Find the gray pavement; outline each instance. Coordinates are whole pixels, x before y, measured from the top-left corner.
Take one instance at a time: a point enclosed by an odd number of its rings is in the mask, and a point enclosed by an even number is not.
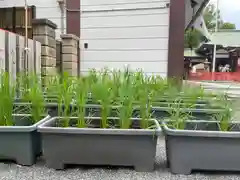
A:
[[[119,169],[115,168],[114,169],[106,168],[88,168],[78,167],[70,168],[66,170],[62,171],[56,171],[45,167],[43,161],[38,162],[37,165],[30,167],[26,167],[20,166],[13,164],[0,164],[0,180],[240,180],[240,174],[218,173],[194,173],[191,175],[172,175],[168,170],[165,165],[165,154],[164,141],[159,139],[156,162],[156,171],[149,173],[142,173],[136,172],[130,168]]]

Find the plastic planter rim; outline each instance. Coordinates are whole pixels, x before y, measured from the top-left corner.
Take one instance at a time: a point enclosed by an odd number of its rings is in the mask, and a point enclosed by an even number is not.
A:
[[[49,119],[50,119],[50,116],[48,115],[46,116],[42,119],[36,123],[30,126],[0,126],[0,132],[31,132],[37,129],[38,126],[43,123]],[[33,115],[29,114],[13,114],[13,116],[23,116],[28,117],[26,116],[30,117]]]
[[[166,123],[168,121],[163,121],[162,123],[162,127],[166,135],[175,136],[183,136],[200,137],[204,137],[208,138],[209,137],[226,138],[240,138],[240,130],[239,132],[223,131],[216,131],[198,130],[182,130],[169,128]],[[202,121],[196,120],[194,121],[188,121],[186,122],[201,123],[219,123],[219,121]],[[240,126],[240,122],[236,121],[231,121],[229,122],[237,125]]]
[[[155,135],[157,136],[162,135],[162,130],[160,126],[160,125],[156,119],[151,119],[148,121],[153,121],[156,126],[156,128],[154,129],[113,129],[91,128],[87,128],[67,127],[66,128],[60,127],[49,127],[47,126],[54,122],[59,118],[63,118],[61,117],[54,117],[46,121],[39,126],[38,127],[38,132],[47,133],[55,133],[60,134],[58,133],[78,134],[89,134],[116,135]],[[84,117],[86,118],[94,120],[99,120],[102,118],[98,117]],[[130,118],[133,120],[142,120],[139,118]],[[70,119],[78,119],[78,117],[70,117]],[[109,119],[118,119],[120,118],[109,117]]]

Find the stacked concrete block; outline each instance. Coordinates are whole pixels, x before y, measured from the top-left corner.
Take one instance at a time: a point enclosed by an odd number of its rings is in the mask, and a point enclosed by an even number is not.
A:
[[[47,19],[34,19],[32,23],[33,25],[33,39],[40,42],[41,44],[41,70],[42,76],[49,76],[56,75],[56,35],[55,31],[57,27],[58,26],[51,21]]]
[[[56,43],[56,65],[57,71],[60,75],[62,71],[62,42],[57,40]]]
[[[79,70],[78,66],[79,64],[78,59],[79,43],[79,39],[77,36],[70,34],[63,34],[65,35],[61,35],[62,43],[62,71],[65,72],[69,73],[69,75],[73,76],[77,76],[78,74],[78,70]]]

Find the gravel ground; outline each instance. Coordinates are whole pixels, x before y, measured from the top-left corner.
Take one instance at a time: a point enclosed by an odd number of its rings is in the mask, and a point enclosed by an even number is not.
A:
[[[160,139],[158,146],[157,158],[156,163],[156,171],[149,173],[142,173],[136,172],[130,168],[121,169],[113,168],[115,169],[105,168],[90,168],[74,167],[68,169],[64,171],[57,171],[50,169],[46,168],[43,161],[41,161],[36,165],[32,167],[26,167],[20,166],[13,164],[0,164],[0,180],[240,180],[240,174],[218,173],[194,173],[191,175],[186,176],[184,175],[172,175],[165,166],[165,156],[164,141]]]

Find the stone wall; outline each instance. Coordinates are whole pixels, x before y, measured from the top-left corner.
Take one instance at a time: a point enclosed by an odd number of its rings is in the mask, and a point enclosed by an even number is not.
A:
[[[56,35],[55,31],[57,27],[53,22],[47,19],[34,19],[33,22],[33,39],[41,43],[41,73],[43,77],[52,76],[52,75],[61,74],[65,72],[72,76],[79,76],[79,39],[77,36],[70,34],[61,34],[61,40],[56,40]]]
[[[56,35],[55,31],[57,27],[58,26],[51,21],[47,19],[34,19],[32,23],[33,25],[33,39],[40,42],[41,44],[41,72],[42,76],[48,76],[55,75],[56,73]]]
[[[63,34],[62,36],[61,34],[62,44],[62,71],[65,72],[69,73],[69,75],[74,76],[78,76],[79,74],[79,64],[78,59],[79,59],[78,55],[79,47],[79,38],[76,36],[72,34]]]

